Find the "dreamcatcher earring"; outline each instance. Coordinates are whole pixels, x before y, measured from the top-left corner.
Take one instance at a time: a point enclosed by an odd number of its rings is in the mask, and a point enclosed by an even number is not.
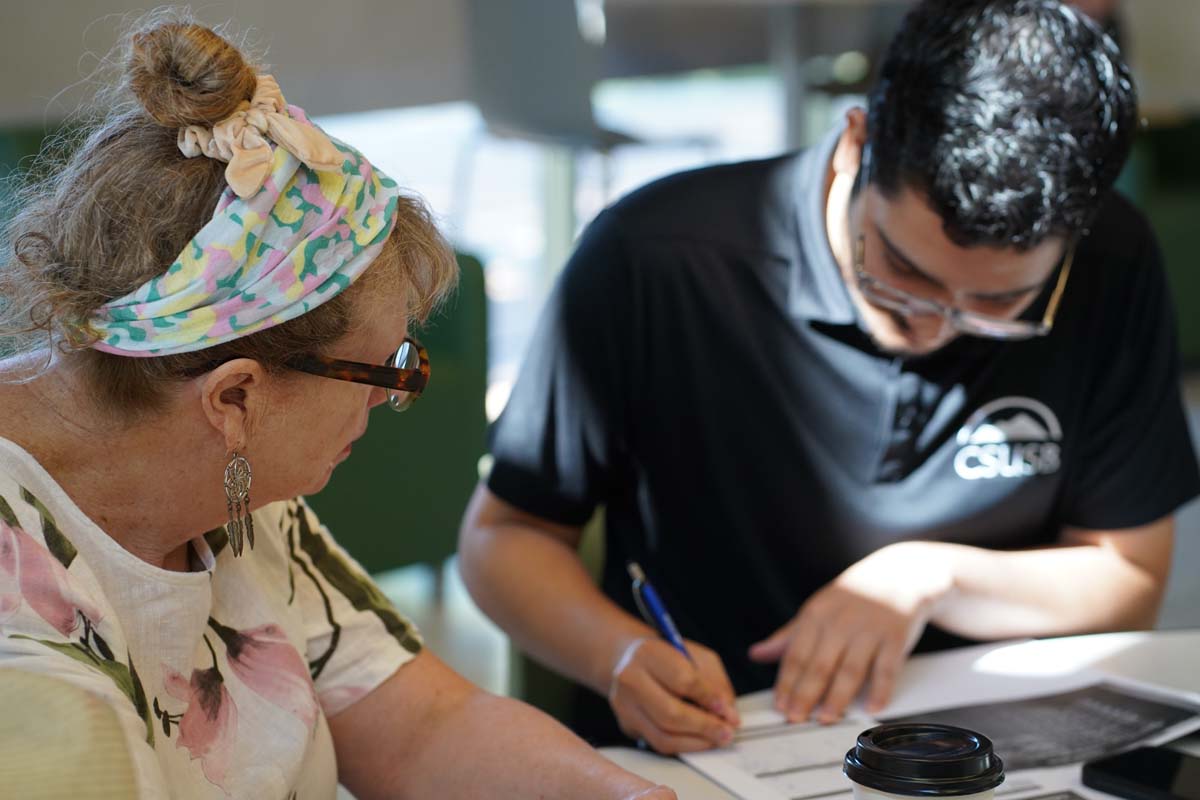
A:
[[[234,451],[224,473],[224,487],[229,517],[227,528],[228,539],[234,556],[242,556],[244,543],[248,542],[252,550],[254,546],[254,528],[249,506],[250,499],[249,494],[252,476],[250,465],[245,457]]]

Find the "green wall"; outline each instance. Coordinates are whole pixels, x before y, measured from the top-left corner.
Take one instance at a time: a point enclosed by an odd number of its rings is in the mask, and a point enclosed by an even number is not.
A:
[[[1123,179],[1126,188],[1150,219],[1160,238],[1177,311],[1181,350],[1185,364],[1192,368],[1200,367],[1200,271],[1197,267],[1200,257],[1200,159],[1200,118],[1173,125],[1161,125],[1143,133],[1138,142],[1130,167]]]
[[[0,129],[0,219],[6,218],[10,192],[10,180],[14,172],[24,160],[26,166],[37,152],[47,132],[41,128],[18,128],[14,129]]]

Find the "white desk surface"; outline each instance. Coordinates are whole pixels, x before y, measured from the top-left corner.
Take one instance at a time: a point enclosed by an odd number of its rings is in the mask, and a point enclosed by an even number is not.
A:
[[[1064,690],[1078,684],[1083,670],[1094,670],[1105,675],[1136,680],[1200,696],[1200,630],[1186,630],[1106,634],[983,646],[912,657],[899,681],[893,703],[881,716],[905,712],[905,708],[941,705],[988,701],[1012,695],[1016,691],[1031,696]],[[602,748],[603,754],[627,769],[650,780],[673,787],[682,800],[729,800],[735,797],[681,761],[629,748]],[[762,692],[739,699],[739,706],[743,711],[769,707],[770,692]],[[1200,756],[1200,737],[1192,736],[1174,746]],[[944,676],[952,671],[958,678],[951,686],[944,679],[928,680],[932,675]]]

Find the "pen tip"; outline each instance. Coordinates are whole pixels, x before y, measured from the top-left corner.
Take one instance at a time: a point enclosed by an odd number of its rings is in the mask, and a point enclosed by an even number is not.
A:
[[[627,565],[627,571],[631,578],[636,581],[645,581],[645,575],[639,564],[631,561]]]

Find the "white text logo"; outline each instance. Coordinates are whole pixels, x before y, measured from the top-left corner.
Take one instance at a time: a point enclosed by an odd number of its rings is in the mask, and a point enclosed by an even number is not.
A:
[[[1053,473],[1060,468],[1062,429],[1056,416],[1044,403],[1025,397],[1006,397],[988,403],[973,413],[957,434],[958,451],[954,460],[955,471],[962,479],[971,480],[1002,478],[1014,478]]]

